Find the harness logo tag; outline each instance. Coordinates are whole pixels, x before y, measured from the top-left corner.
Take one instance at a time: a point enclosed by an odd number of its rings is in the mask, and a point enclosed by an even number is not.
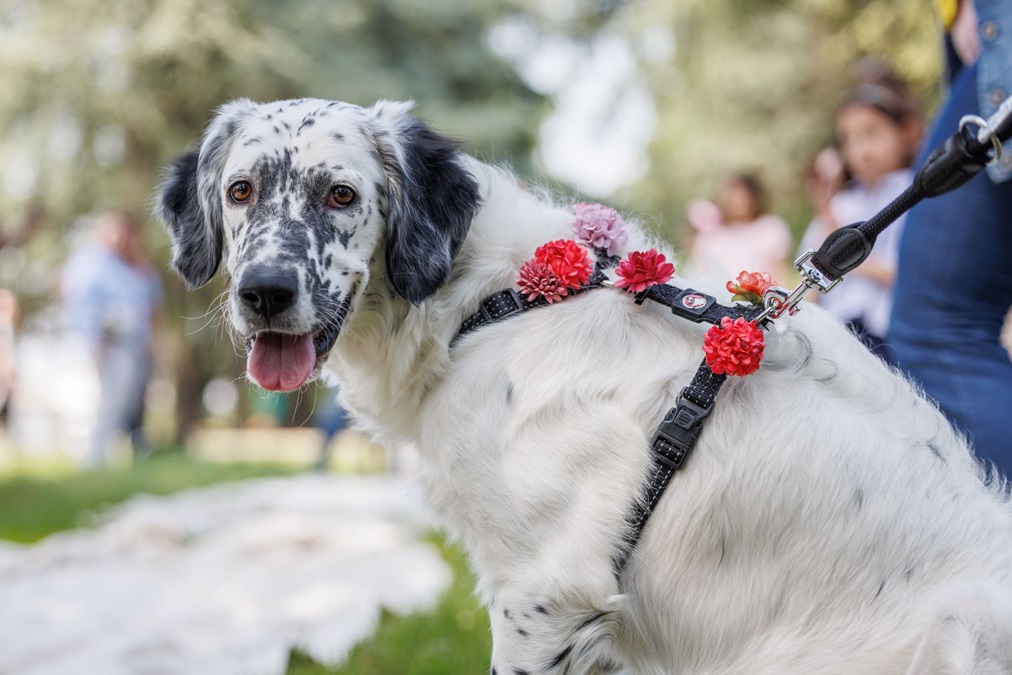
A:
[[[686,308],[692,310],[697,309],[706,305],[707,301],[706,297],[700,294],[693,293],[685,295],[681,298],[681,304]]]

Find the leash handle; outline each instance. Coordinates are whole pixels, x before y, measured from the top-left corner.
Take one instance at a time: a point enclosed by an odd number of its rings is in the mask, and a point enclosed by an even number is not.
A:
[[[1010,96],[988,120],[973,116],[964,117],[956,133],[931,153],[914,177],[913,184],[894,200],[869,220],[840,228],[829,235],[820,248],[804,261],[799,258],[795,265],[806,279],[812,270],[817,271],[821,278],[814,284],[824,293],[847,273],[861,264],[870,254],[878,235],[898,218],[923,199],[941,195],[956,189],[967,182],[989,163],[1001,156],[1001,143],[1012,137],[1012,96]],[[971,123],[981,127],[976,134],[970,130]]]

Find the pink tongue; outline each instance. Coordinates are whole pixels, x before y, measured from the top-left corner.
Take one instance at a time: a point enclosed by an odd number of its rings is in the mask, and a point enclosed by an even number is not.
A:
[[[248,358],[247,368],[249,373],[262,388],[273,391],[289,391],[297,389],[303,385],[312,373],[316,362],[316,354],[311,334],[296,336],[265,332],[258,335],[253,342]]]

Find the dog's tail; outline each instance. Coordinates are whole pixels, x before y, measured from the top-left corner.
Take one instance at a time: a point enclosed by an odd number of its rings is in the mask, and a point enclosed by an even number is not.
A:
[[[1012,595],[1007,588],[981,585],[951,589],[937,597],[936,611],[917,647],[907,675],[1012,675]]]

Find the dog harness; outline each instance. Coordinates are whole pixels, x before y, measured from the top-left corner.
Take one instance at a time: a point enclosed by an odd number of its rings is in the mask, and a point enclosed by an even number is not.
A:
[[[966,183],[985,166],[1001,157],[1002,143],[1012,137],[1012,95],[988,121],[976,116],[963,117],[956,133],[928,157],[909,188],[869,220],[838,229],[829,235],[818,250],[809,250],[794,262],[802,280],[793,291],[771,286],[762,296],[762,305],[721,305],[714,297],[692,289],[682,289],[670,284],[656,284],[635,295],[636,304],[649,300],[668,306],[674,315],[699,323],[704,322],[719,326],[724,318],[741,318],[764,329],[784,314],[792,315],[799,310],[799,302],[813,289],[826,294],[841,281],[844,275],[861,264],[869,256],[878,234],[922,199],[947,193]],[[715,373],[704,359],[689,384],[681,390],[675,406],[666,414],[650,442],[651,465],[642,494],[627,517],[628,527],[623,545],[612,560],[616,576],[620,577],[644,528],[676,471],[680,469],[703,431],[703,425],[727,376]],[[466,318],[450,346],[469,332],[550,303],[542,296],[530,301],[514,289],[506,289],[483,298],[478,311]],[[603,271],[617,266],[619,258],[599,252],[593,273],[585,283],[569,291],[568,296],[611,285]],[[970,125],[978,126],[977,134],[971,131]]]

